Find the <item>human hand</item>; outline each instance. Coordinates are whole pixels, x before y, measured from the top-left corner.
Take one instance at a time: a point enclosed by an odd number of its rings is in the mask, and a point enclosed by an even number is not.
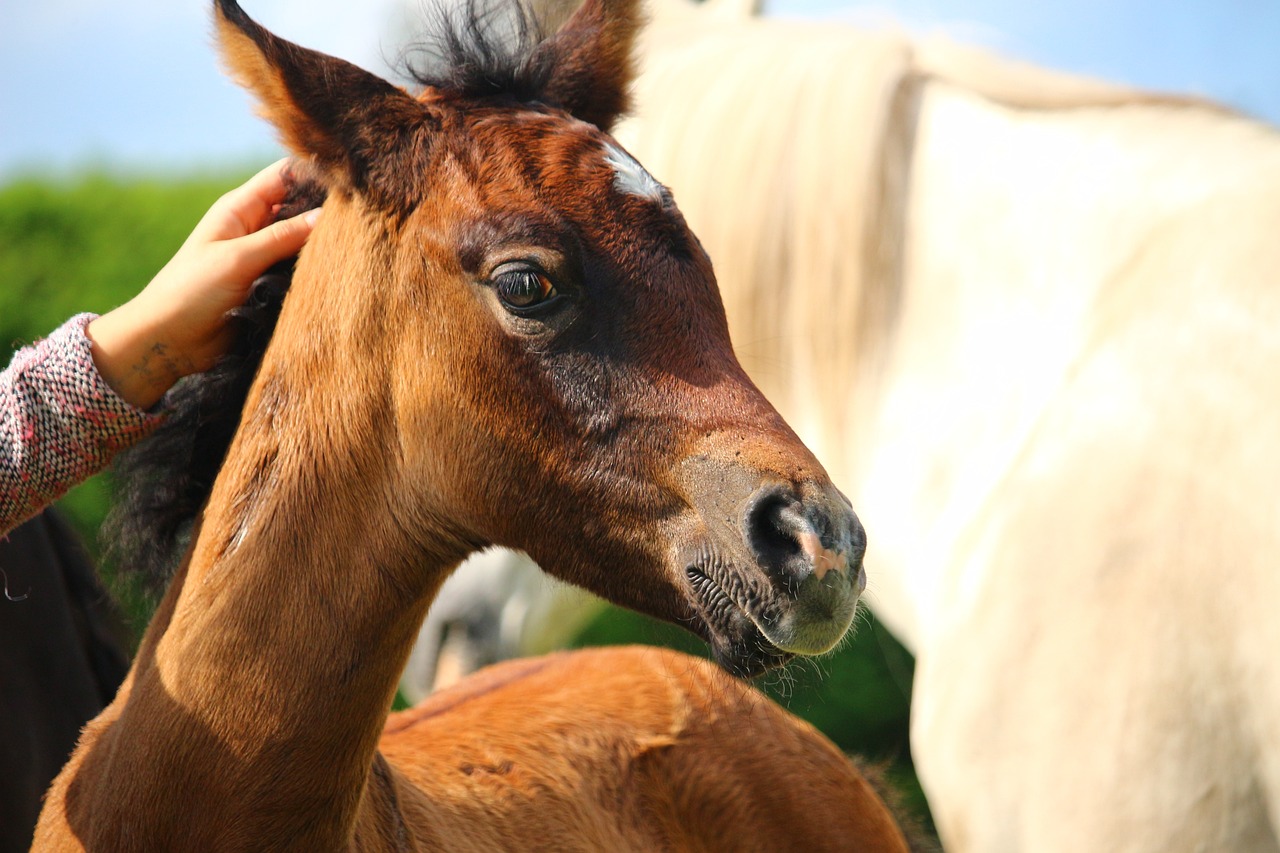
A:
[[[98,370],[110,386],[126,401],[141,409],[150,409],[180,377],[209,369],[230,344],[232,332],[226,321],[228,312],[244,303],[253,281],[275,263],[297,254],[310,234],[320,211],[316,209],[274,224],[270,221],[286,195],[286,160],[280,160],[216,201],[174,256],[137,297],[91,322],[86,329]]]

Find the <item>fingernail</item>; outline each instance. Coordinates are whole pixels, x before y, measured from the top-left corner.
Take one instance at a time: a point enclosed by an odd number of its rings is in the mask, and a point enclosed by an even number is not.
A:
[[[304,216],[304,220],[308,226],[314,226],[316,222],[319,218],[322,212],[322,208],[316,208],[307,212]]]

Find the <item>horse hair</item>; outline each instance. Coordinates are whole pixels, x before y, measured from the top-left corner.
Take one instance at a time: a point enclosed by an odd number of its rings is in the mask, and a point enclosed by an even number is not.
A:
[[[492,0],[467,0],[462,4],[434,3],[427,9],[428,34],[407,48],[400,59],[401,71],[420,86],[442,90],[464,97],[508,96],[524,102],[538,101],[552,73],[551,54],[535,50],[546,36],[535,13],[526,3],[507,4]]]
[[[188,543],[193,522],[205,504],[239,423],[247,395],[272,335],[293,275],[295,258],[277,264],[255,281],[245,305],[233,312],[234,340],[229,350],[210,371],[181,380],[165,397],[166,420],[152,435],[118,457],[114,465],[117,499],[103,526],[104,544],[120,575],[139,580],[144,588],[158,595],[175,572]],[[413,48],[427,56],[429,65],[415,66],[406,59],[406,66],[415,82],[465,97],[512,97],[522,101],[536,101],[552,70],[549,53],[536,50],[544,37],[535,14],[523,4],[502,11],[493,0],[470,0],[459,7],[436,6],[427,14],[435,19],[440,35]],[[291,173],[289,192],[277,218],[286,218],[323,203],[327,190],[316,180]]]

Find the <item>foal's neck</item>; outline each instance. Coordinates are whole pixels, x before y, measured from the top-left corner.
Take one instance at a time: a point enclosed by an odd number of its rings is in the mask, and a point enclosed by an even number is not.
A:
[[[429,603],[446,574],[462,555],[442,546],[433,554],[422,543],[451,541],[430,531],[411,536],[392,503],[395,460],[375,409],[318,412],[316,400],[334,400],[333,391],[279,400],[282,388],[302,388],[295,381],[275,383],[265,366],[211,499],[183,576],[170,592],[140,652],[114,735],[115,747],[134,751],[140,774],[147,759],[137,744],[169,751],[178,758],[173,767],[202,767],[198,790],[181,791],[183,779],[158,783],[177,786],[176,804],[187,794],[219,803],[206,817],[233,825],[262,844],[276,837],[302,849],[337,849],[350,831],[397,681]]]
[[[245,668],[212,652],[214,643],[246,660],[261,661],[262,670],[246,678],[245,689],[261,694],[264,679],[283,689],[280,712],[295,716],[297,698],[309,694],[326,703],[368,703],[387,710],[397,676],[422,617],[447,569],[461,559],[462,554],[424,553],[420,537],[410,537],[391,502],[394,459],[379,440],[375,413],[331,412],[330,417],[343,419],[320,430],[280,425],[273,401],[247,419],[211,500],[172,623],[156,652],[162,671],[170,654],[180,655],[187,670],[193,656],[232,680],[246,676]],[[195,681],[187,671],[173,685]],[[386,699],[369,702],[371,690]]]

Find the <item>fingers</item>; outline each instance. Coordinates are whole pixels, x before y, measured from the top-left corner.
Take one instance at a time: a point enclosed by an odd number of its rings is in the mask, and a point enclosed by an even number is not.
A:
[[[289,159],[285,158],[263,169],[243,184],[221,197],[193,232],[183,250],[198,254],[212,249],[226,266],[222,268],[228,280],[245,287],[274,263],[296,255],[310,234],[319,213],[317,209],[280,222],[271,222],[287,192],[285,176]]]
[[[279,160],[261,170],[237,189],[232,191],[232,195],[243,199],[242,204],[257,204],[269,211],[273,205],[279,204],[284,198],[287,190],[284,178],[287,166],[291,159],[287,157]]]
[[[237,270],[246,280],[251,281],[275,263],[298,254],[312,231],[321,211],[315,209],[289,219],[274,223],[237,240],[238,248],[236,259]]]
[[[215,204],[199,226],[205,240],[231,239],[254,233],[270,220],[275,206],[281,203],[285,197],[287,188],[284,177],[290,158],[283,158],[260,171],[240,186],[224,194]]]

